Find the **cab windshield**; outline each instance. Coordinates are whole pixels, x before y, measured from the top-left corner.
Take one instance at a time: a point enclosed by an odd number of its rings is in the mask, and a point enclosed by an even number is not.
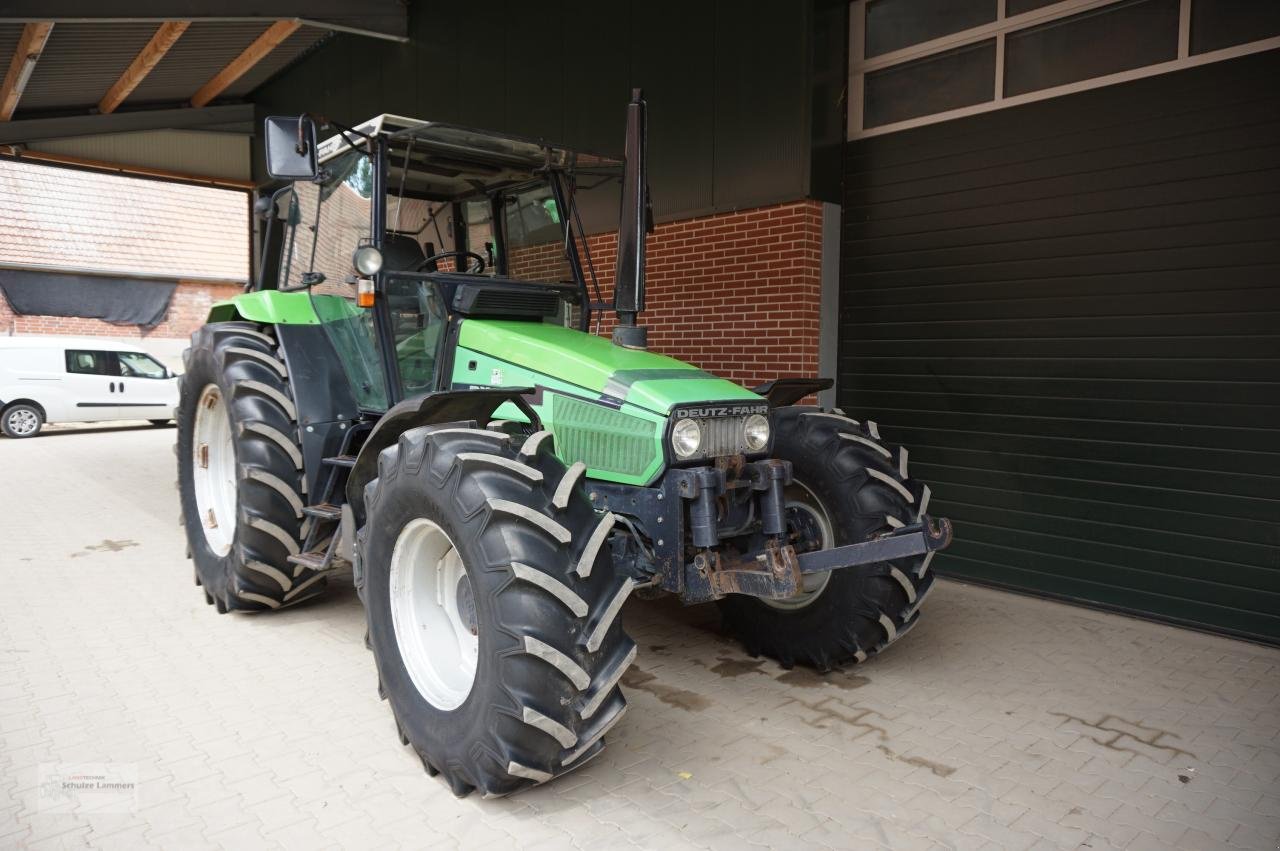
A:
[[[386,410],[391,401],[443,388],[439,367],[450,314],[434,272],[586,287],[584,278],[595,279],[589,256],[569,246],[586,246],[580,227],[575,234],[573,201],[576,185],[573,174],[528,167],[523,169],[451,162],[448,168],[423,153],[410,138],[389,144],[383,180],[376,180],[377,159],[361,145],[325,160],[318,180],[296,182],[286,197],[286,225],[277,280],[280,291],[308,290],[316,314],[341,359],[359,406],[367,410]],[[379,310],[358,308],[353,254],[357,248],[375,243],[374,222],[385,221],[381,242],[383,264],[378,279]],[[387,323],[400,385],[389,393],[377,335],[378,322]],[[560,312],[544,321],[568,325],[582,321],[582,316],[562,302]],[[380,186],[384,187],[382,199],[374,197]]]
[[[308,289],[315,313],[339,355],[358,405],[364,409],[384,410],[389,403],[386,382],[378,355],[373,312],[356,307],[356,289],[351,258],[356,248],[371,241],[372,203],[372,164],[367,154],[352,150],[329,162],[319,182],[295,182],[289,202],[279,290]]]

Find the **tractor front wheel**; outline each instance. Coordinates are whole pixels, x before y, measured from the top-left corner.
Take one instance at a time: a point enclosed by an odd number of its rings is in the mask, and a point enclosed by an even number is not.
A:
[[[621,718],[627,705],[617,684],[637,652],[621,626],[620,610],[634,583],[614,573],[607,539],[614,518],[594,512],[582,488],[579,468],[569,472],[549,450],[550,436],[543,431],[525,440],[476,427],[428,426],[408,430],[379,456],[378,477],[365,487],[367,522],[360,532],[357,583],[366,607],[369,645],[377,664],[380,694],[389,701],[403,743],[414,747],[429,774],[442,774],[458,797],[478,788],[485,796],[505,795],[581,766],[601,750],[603,735]]]
[[[875,423],[860,423],[835,412],[800,406],[780,409],[774,413],[775,456],[793,462],[793,483],[785,495],[789,532],[821,549],[864,541],[875,535],[916,521],[927,507],[929,489],[908,476],[906,449],[894,452],[882,444]],[[795,662],[824,670],[841,664],[864,661],[901,637],[918,622],[920,605],[934,584],[927,556],[806,576],[801,593],[790,599],[770,601],[733,594],[719,602],[725,628],[742,642],[751,654],[770,656],[789,669]]]
[[[298,553],[303,537],[302,456],[289,376],[271,328],[245,322],[226,322],[202,326],[192,337],[192,345],[184,354],[186,370],[180,380],[177,445],[179,489],[190,554],[206,600],[220,611],[277,609],[315,596],[324,590],[324,575],[288,563],[287,556]]]

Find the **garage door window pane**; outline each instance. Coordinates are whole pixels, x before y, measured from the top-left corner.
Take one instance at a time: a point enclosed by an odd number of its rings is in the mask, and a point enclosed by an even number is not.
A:
[[[866,74],[864,88],[864,127],[869,128],[993,100],[995,73],[995,40],[992,39]]]
[[[991,22],[996,19],[997,7],[996,0],[872,0],[866,7],[865,57],[869,58]]]
[[[1194,0],[1191,9],[1191,38],[1190,53],[1197,54],[1280,35],[1280,3],[1275,0]]]
[[[1179,0],[1134,0],[1010,33],[1006,36],[1005,79],[1004,94],[1009,97],[1176,59],[1179,11]]]
[[[1010,17],[1060,2],[1060,0],[1007,0],[1005,16],[1006,18]]]

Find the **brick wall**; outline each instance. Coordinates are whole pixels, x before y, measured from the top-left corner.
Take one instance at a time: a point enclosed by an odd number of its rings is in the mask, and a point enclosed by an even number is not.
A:
[[[822,209],[820,202],[802,201],[659,224],[647,243],[646,309],[640,319],[649,329],[650,349],[688,362],[749,387],[778,376],[817,376],[820,303]],[[95,320],[54,317],[15,317],[0,296],[0,333],[86,334],[125,337],[185,338],[202,323],[211,303],[240,293],[241,285],[183,282],[176,288],[166,320],[145,335],[135,326],[118,326]],[[566,273],[559,242],[512,252],[511,275],[536,280],[563,280]],[[604,301],[611,302],[616,251],[616,232],[588,237]],[[614,324],[612,312],[600,315],[599,332],[608,337]]]
[[[227,299],[243,291],[242,284],[183,281],[175,288],[165,319],[151,330],[134,325],[115,325],[101,320],[70,317],[15,315],[4,298],[0,293],[0,335],[17,334],[39,334],[107,336],[121,338],[158,338],[187,339],[204,321],[213,302]]]
[[[819,201],[803,201],[659,224],[647,241],[646,306],[640,322],[649,328],[649,347],[749,387],[776,377],[817,376],[818,364],[821,276],[822,209]],[[513,251],[511,275],[536,280],[563,280],[560,243]],[[617,245],[616,232],[588,237],[604,301],[611,302]],[[603,314],[599,332],[608,337],[614,324],[612,312]]]

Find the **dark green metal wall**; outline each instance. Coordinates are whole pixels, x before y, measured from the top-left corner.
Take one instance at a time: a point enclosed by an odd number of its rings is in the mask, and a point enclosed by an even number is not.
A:
[[[840,405],[879,422],[886,438],[910,446],[911,471],[934,486],[934,512],[955,519],[957,543],[935,563],[943,572],[1271,640],[1280,640],[1280,87],[1280,52],[1273,52],[847,144],[841,296]]]
[[[400,45],[340,34],[253,95],[265,113],[315,112],[349,124],[386,112],[552,139],[580,149],[614,153],[621,151],[624,110],[632,86],[644,87],[650,108],[650,169],[656,216],[673,218],[810,197],[813,134],[840,122],[840,90],[823,84],[816,110],[832,120],[814,120],[813,64],[827,70],[844,51],[843,39],[825,37],[829,28],[843,27],[841,4],[663,0],[615,4],[560,0],[538,3],[492,0],[469,0],[461,3],[414,2],[410,7],[411,43]],[[838,192],[838,175],[821,152],[817,197]]]

